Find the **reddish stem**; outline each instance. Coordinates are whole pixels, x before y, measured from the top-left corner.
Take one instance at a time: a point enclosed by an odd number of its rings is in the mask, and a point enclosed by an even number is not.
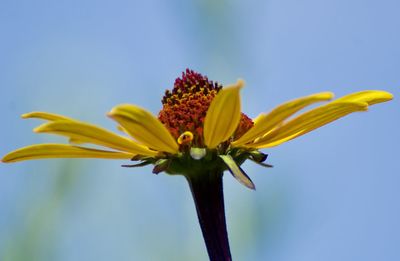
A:
[[[203,173],[197,173],[193,175],[187,176],[188,181],[190,186],[193,198],[195,203],[199,221],[210,260],[211,261],[232,261],[230,250],[226,226],[223,191],[222,172]]]

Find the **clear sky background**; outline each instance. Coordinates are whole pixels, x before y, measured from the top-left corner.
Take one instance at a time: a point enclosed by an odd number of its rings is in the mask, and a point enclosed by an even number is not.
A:
[[[355,114],[281,146],[265,150],[274,169],[266,169],[247,163],[243,166],[256,184],[258,191],[250,191],[239,184],[229,174],[224,177],[228,226],[233,257],[237,260],[312,261],[399,260],[400,224],[400,171],[398,162],[400,106],[398,102],[400,82],[400,2],[395,0],[362,0],[172,1],[53,1],[1,0],[0,7],[0,79],[2,122],[0,132],[0,155],[29,144],[51,142],[67,142],[62,138],[30,132],[40,121],[19,119],[20,114],[36,110],[55,112],[115,129],[115,124],[104,116],[114,105],[129,102],[145,107],[156,114],[161,108],[160,100],[165,89],[172,87],[174,80],[187,66],[226,85],[240,77],[245,79],[248,86],[242,91],[243,111],[252,117],[290,99],[322,91],[332,91],[338,96],[364,89],[382,89],[394,93],[395,101],[370,107],[369,112]],[[12,261],[21,260],[59,261],[80,260],[206,260],[207,256],[188,186],[183,178],[151,174],[151,168],[133,169],[120,168],[122,161],[88,160],[65,160],[61,159],[26,162],[0,165],[0,260]]]

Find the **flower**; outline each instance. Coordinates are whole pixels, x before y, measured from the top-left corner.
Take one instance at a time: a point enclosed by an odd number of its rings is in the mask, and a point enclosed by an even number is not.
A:
[[[198,73],[188,69],[175,82],[172,91],[167,90],[162,100],[163,107],[157,118],[149,112],[139,106],[128,104],[117,105],[107,115],[119,124],[119,129],[128,135],[119,135],[97,126],[64,116],[45,112],[34,112],[23,114],[21,118],[37,118],[49,121],[34,129],[35,133],[50,133],[68,137],[71,144],[37,144],[18,149],[4,156],[2,161],[7,163],[33,159],[56,158],[85,158],[128,159],[141,162],[135,165],[122,165],[126,167],[142,166],[154,163],[154,173],[165,172],[171,174],[187,174],[199,168],[220,168],[223,161],[223,169],[228,169],[241,183],[250,188],[256,187],[239,166],[248,159],[268,167],[271,165],[263,163],[268,156],[259,150],[276,146],[307,133],[353,112],[366,111],[370,105],[391,100],[393,96],[388,92],[377,90],[366,90],[350,94],[305,112],[295,117],[293,115],[312,104],[331,100],[334,95],[330,92],[322,92],[299,98],[283,103],[268,113],[262,113],[253,120],[241,112],[240,90],[244,87],[244,80],[239,80],[234,84],[224,88],[219,84]],[[76,144],[88,143],[112,149],[108,150],[83,147]]]
[[[241,183],[251,189],[255,189],[253,182],[239,166],[248,159],[267,167],[273,167],[263,162],[268,158],[260,150],[278,145],[303,135],[322,126],[354,112],[366,111],[370,105],[391,100],[393,96],[388,92],[376,90],[362,91],[350,94],[295,116],[299,111],[312,104],[332,100],[334,95],[330,92],[321,92],[283,103],[268,113],[262,113],[253,120],[241,112],[240,90],[244,87],[244,80],[239,80],[234,84],[224,88],[219,84],[198,73],[187,69],[175,82],[172,91],[167,90],[162,100],[163,107],[157,117],[140,107],[129,104],[116,105],[107,115],[118,123],[118,128],[126,135],[119,135],[97,126],[64,116],[43,112],[33,112],[22,115],[23,118],[37,118],[49,121],[34,129],[38,133],[48,133],[66,136],[73,145],[61,144],[39,144],[18,149],[4,156],[2,162],[14,162],[32,159],[55,158],[86,158],[127,159],[140,162],[133,165],[121,165],[125,167],[136,167],[153,164],[153,173],[183,174],[189,182],[210,260],[232,260],[230,252],[225,219],[222,179],[223,171],[228,170]],[[111,149],[107,150],[77,146],[84,143],[88,143]]]

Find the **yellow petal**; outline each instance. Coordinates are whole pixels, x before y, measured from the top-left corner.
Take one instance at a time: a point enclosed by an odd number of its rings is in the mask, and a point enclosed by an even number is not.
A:
[[[127,132],[122,126],[118,125],[117,128],[119,131],[124,133],[129,134]]]
[[[80,143],[85,142],[99,145],[111,148],[136,154],[150,156],[156,156],[158,152],[150,150],[144,146],[138,144],[131,140],[127,138],[113,133],[105,129],[87,123],[76,121],[70,121],[60,120],[43,124],[35,129],[33,131],[40,133],[51,133],[66,136],[70,138],[72,142],[76,142]]]
[[[74,145],[78,145],[83,144],[88,142],[81,140],[80,140],[76,138],[72,138],[70,137],[68,141],[69,143]]]
[[[29,112],[31,113],[27,113],[20,116],[25,119],[28,118],[35,118],[52,121],[61,120],[74,120],[74,119],[64,116],[56,114],[44,112]]]
[[[106,151],[61,144],[38,144],[21,148],[14,151],[6,155],[2,158],[2,162],[7,163],[36,159],[57,158],[91,158],[114,159],[130,159],[136,155],[129,153]]]
[[[166,127],[154,116],[149,112],[137,106],[128,104],[122,104],[114,107],[108,115],[115,120],[134,138],[141,143],[153,149],[174,154],[178,153],[179,149],[178,145]]]
[[[254,140],[259,137],[264,135],[273,129],[278,126],[285,120],[294,114],[307,106],[317,102],[326,101],[332,99],[334,95],[330,92],[323,92],[299,98],[282,104],[277,107],[267,114],[262,114],[257,117],[254,121],[255,122],[254,126],[241,137],[237,140],[231,143],[235,147],[241,146]]]
[[[390,93],[385,91],[377,90],[365,90],[358,92],[349,94],[338,99],[335,101],[348,101],[361,102],[365,102],[369,104],[367,105],[372,105],[378,103],[385,102],[393,99],[393,95]]]
[[[206,146],[212,149],[218,146],[220,143],[225,141],[231,137],[237,128],[241,117],[240,89],[244,86],[244,80],[238,80],[237,83],[220,90],[211,103],[206,115],[204,123],[204,138]]]
[[[359,111],[366,111],[368,107],[368,104],[364,102],[351,102],[335,101],[316,108],[302,114],[291,120],[264,136],[260,138],[254,143],[247,146],[254,148],[264,148],[276,146],[282,143],[307,133],[351,113]]]

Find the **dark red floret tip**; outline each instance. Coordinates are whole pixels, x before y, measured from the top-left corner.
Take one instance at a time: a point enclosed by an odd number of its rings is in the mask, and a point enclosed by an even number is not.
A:
[[[208,109],[213,99],[222,88],[222,86],[216,82],[211,81],[205,76],[187,68],[186,71],[182,73],[181,77],[176,79],[172,91],[167,90],[162,100],[163,107],[159,114],[158,118],[168,129],[171,133],[173,137],[177,139],[180,135],[186,131],[190,131],[193,135],[193,144],[200,147],[204,146],[203,131],[204,120]],[[234,136],[237,138],[245,133],[248,129],[252,127],[253,123],[246,115],[242,114],[242,119]]]

